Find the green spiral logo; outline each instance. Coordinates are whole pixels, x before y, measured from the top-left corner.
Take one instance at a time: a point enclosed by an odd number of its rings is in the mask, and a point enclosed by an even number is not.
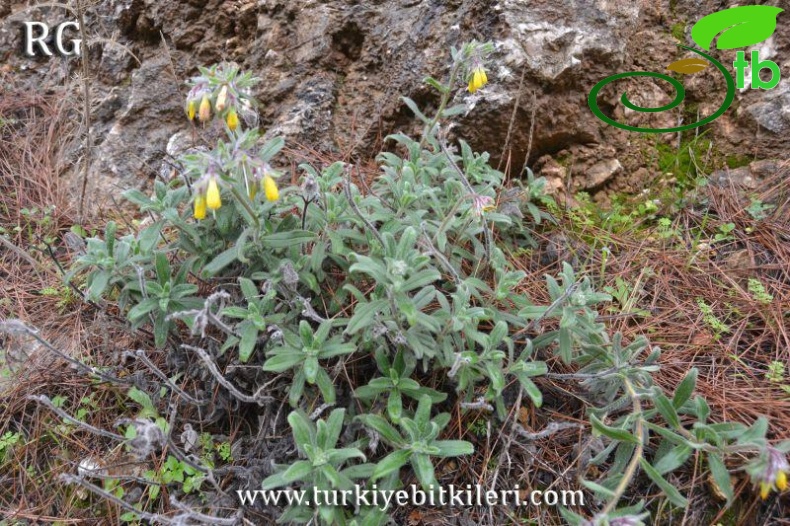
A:
[[[680,81],[668,75],[655,72],[629,72],[616,74],[608,77],[597,83],[590,92],[588,96],[588,105],[595,115],[604,122],[624,130],[647,133],[655,133],[678,132],[700,127],[714,120],[723,114],[733,102],[735,95],[735,81],[723,65],[708,54],[680,44],[679,47],[689,50],[715,65],[725,78],[727,85],[727,91],[725,99],[720,107],[711,115],[697,122],[670,128],[652,128],[633,126],[618,122],[604,114],[598,106],[597,97],[599,93],[607,84],[624,78],[635,77],[651,77],[661,79],[671,84],[675,90],[675,97],[669,104],[654,108],[638,106],[629,100],[626,93],[621,94],[621,102],[625,107],[638,112],[659,112],[671,110],[681,104],[685,97],[685,89]]]

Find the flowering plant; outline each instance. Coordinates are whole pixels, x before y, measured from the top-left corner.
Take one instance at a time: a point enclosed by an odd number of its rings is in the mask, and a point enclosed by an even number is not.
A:
[[[508,385],[538,409],[545,401],[536,377],[578,381],[585,387],[590,439],[601,445],[581,466],[580,481],[601,505],[590,518],[562,509],[566,521],[576,525],[639,525],[647,514],[643,503],[617,508],[641,472],[678,508],[689,502],[666,478],[697,452],[704,456],[712,478],[729,502],[735,497],[725,457],[746,453],[756,455],[745,468],[763,495],[786,489],[790,443],[768,444],[766,420],[752,424],[710,423],[707,401],[693,394],[698,372],[693,368],[671,394],[653,382],[661,351],[642,337],[628,343],[600,322],[598,307],[612,299],[564,262],[558,276],[545,276],[550,304],[536,304],[519,287],[527,274],[506,258],[506,246],[536,247],[532,232],[548,215],[539,208],[544,181],[527,170],[525,179],[505,188],[505,175],[463,141],[453,144],[447,135],[451,118],[468,110],[462,98],[482,90],[488,81],[484,61],[494,46],[473,41],[453,51],[448,80],[425,79],[441,96],[435,115],[426,116],[412,99],[403,99],[425,126],[419,140],[397,133],[386,138],[402,153],[380,152],[378,177],[361,192],[356,168],[340,161],[321,168],[303,163],[301,185],[278,189],[275,158],[285,143],[280,137],[264,141],[256,128],[245,130],[241,119],[254,105],[248,91],[257,79],[226,64],[203,69],[191,82],[185,112],[202,126],[222,126],[226,135],[214,144],[181,156],[177,179],[156,183],[152,197],[134,190],[125,194],[154,220],[144,228],[117,241],[115,224],[105,230],[105,239],[92,238],[72,274],[87,270],[91,296],[115,299],[135,329],[153,324],[156,348],[167,349],[175,370],[168,375],[159,370],[176,408],[206,416],[205,425],[221,425],[224,407],[249,408],[293,406],[287,420],[293,439],[281,464],[262,483],[267,488],[296,484],[307,490],[345,489],[356,479],[391,490],[412,474],[425,488],[438,484],[443,472],[434,464],[445,458],[465,456],[481,462],[461,425],[449,426],[454,414],[460,422],[473,411],[487,411],[497,423],[530,435],[508,412],[505,396]],[[291,507],[282,517],[293,522],[335,524],[385,524],[389,517],[380,509],[304,506]],[[197,382],[204,392],[222,395],[192,397],[182,387]],[[550,373],[550,365],[561,361],[578,371],[566,374]],[[179,409],[162,433],[186,426]],[[248,376],[223,374],[223,369],[253,371]],[[211,481],[214,465],[198,465]],[[285,426],[278,408],[272,426]],[[320,414],[342,403],[324,421]]]

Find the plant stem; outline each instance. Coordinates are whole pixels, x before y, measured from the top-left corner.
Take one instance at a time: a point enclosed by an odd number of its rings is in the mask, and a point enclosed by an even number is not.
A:
[[[242,204],[245,209],[253,219],[255,223],[256,230],[255,231],[257,236],[257,232],[260,227],[260,223],[257,215],[249,205],[247,201],[238,191],[235,186],[231,186],[231,192],[238,202]]]
[[[370,232],[377,239],[381,246],[382,251],[384,251],[386,246],[382,237],[376,228],[362,213],[355,202],[351,190],[351,182],[350,173],[348,173],[343,185],[349,206],[359,219],[363,222]]]
[[[117,440],[122,442],[126,440],[124,436],[109,432],[105,430],[97,428],[78,419],[70,415],[56,406],[54,404],[46,395],[29,395],[26,399],[36,401],[46,406],[52,411],[65,420],[77,426],[87,430],[97,435]]]
[[[618,485],[614,491],[614,495],[601,512],[602,515],[606,515],[613,511],[622,496],[635,475],[639,464],[643,456],[644,448],[644,421],[642,417],[642,408],[637,394],[633,386],[628,378],[624,376],[624,385],[628,395],[631,397],[633,405],[633,413],[636,417],[635,435],[637,439],[637,444],[631,460],[626,468]]]
[[[451,166],[454,168],[467,191],[473,196],[477,195],[477,193],[463,171],[458,165],[442,140],[440,138],[439,142],[439,146],[447,158]],[[486,261],[490,261],[493,242],[491,231],[489,230],[486,218],[481,213],[480,217],[483,229],[486,253]]]
[[[456,213],[461,203],[466,200],[471,198],[471,195],[468,194],[458,199],[451,209],[446,215],[433,237],[433,242],[436,243],[438,242],[438,238],[442,232],[443,232],[449,221]]]
[[[420,142],[420,150],[422,150],[429,135],[431,134],[441,118],[446,107],[449,102],[457,77],[462,61],[463,60],[457,59],[453,64],[451,69],[448,83],[440,101],[440,104],[432,121],[426,129]]]
[[[301,220],[301,229],[304,230],[306,225],[306,221],[307,211],[309,206],[312,201],[302,197],[304,204]]]
[[[256,403],[261,406],[274,400],[271,396],[262,394],[263,388],[260,389],[252,395],[245,394],[240,391],[226,378],[222,374],[207,351],[199,347],[182,344],[181,347],[197,354],[211,374],[219,384],[226,388],[233,397],[245,403]]]

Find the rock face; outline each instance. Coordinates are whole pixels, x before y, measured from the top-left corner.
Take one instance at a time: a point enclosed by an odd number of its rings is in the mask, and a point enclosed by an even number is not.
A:
[[[615,73],[640,70],[667,73],[665,66],[686,55],[677,44],[694,45],[688,36],[692,24],[703,15],[728,7],[719,1],[662,2],[477,0],[366,0],[362,1],[270,0],[102,0],[87,8],[86,18],[95,143],[91,173],[101,195],[120,187],[142,186],[159,172],[171,136],[190,127],[183,115],[184,80],[199,67],[228,59],[256,73],[262,80],[257,89],[260,123],[269,135],[282,134],[296,146],[361,158],[373,156],[386,133],[420,129],[398,96],[407,95],[430,112],[439,97],[421,82],[426,75],[446,75],[450,48],[472,38],[493,41],[497,50],[488,66],[490,85],[472,96],[459,85],[455,102],[466,102],[470,109],[452,131],[517,174],[530,151],[529,165],[570,174],[572,190],[599,191],[635,173],[660,176],[651,147],[677,144],[677,134],[641,134],[613,128],[596,118],[587,105],[587,94],[598,81]],[[790,78],[785,78],[774,90],[740,90],[730,111],[709,125],[707,134],[722,156],[787,159],[786,137],[790,126]],[[618,101],[623,91],[640,106],[663,106],[675,96],[672,87],[664,81],[645,78],[629,79],[604,90],[599,97],[601,109],[617,120],[642,126],[669,127],[712,113],[724,97],[725,83],[713,67],[682,79],[687,90],[685,103],[674,111],[634,115]],[[0,11],[0,61],[10,65],[5,77],[36,87],[68,83],[80,70],[79,58],[25,58],[20,51],[20,20],[64,21],[74,16],[56,7],[23,10],[23,2]],[[790,77],[790,9],[779,16],[776,34],[761,46],[761,57],[775,60],[786,77]],[[725,65],[732,64],[733,50],[712,53]],[[629,185],[642,189],[645,181]]]
[[[711,173],[709,179],[712,184],[719,186],[726,186],[733,185],[751,190],[756,189],[761,181],[768,179],[775,174],[786,169],[785,164],[770,160],[764,160],[760,161],[756,161],[748,165],[732,169],[728,169],[718,170]]]

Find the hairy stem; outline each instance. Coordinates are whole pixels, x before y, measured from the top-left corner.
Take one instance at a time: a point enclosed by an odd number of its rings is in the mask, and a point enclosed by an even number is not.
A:
[[[633,413],[636,417],[635,435],[637,440],[636,448],[630,461],[626,468],[618,485],[614,490],[614,494],[602,511],[600,515],[606,515],[614,510],[616,506],[634,477],[644,453],[644,440],[645,436],[644,421],[642,417],[642,409],[639,397],[629,379],[624,377],[624,385],[628,395],[631,397],[633,405]]]
[[[241,195],[235,187],[231,186],[231,192],[238,202],[242,204],[242,205],[248,213],[253,219],[255,224],[256,230],[255,229],[256,234],[260,226],[260,222],[256,213],[249,205],[246,198]]]
[[[164,382],[171,390],[179,395],[189,402],[196,405],[207,405],[210,400],[200,400],[185,392],[168,378],[166,374],[159,369],[147,356],[144,350],[140,349],[134,352],[128,351],[124,352],[124,356],[129,356],[137,359],[143,363],[149,370]]]
[[[426,129],[419,146],[422,151],[428,136],[432,133],[442,116],[446,107],[450,100],[453,91],[453,87],[456,82],[458,73],[460,69],[462,62],[461,60],[455,60],[451,69],[447,88],[442,95],[439,106],[433,119],[429,126]]]
[[[353,198],[351,191],[351,183],[350,174],[347,174],[347,178],[343,186],[349,205],[355,214],[363,222],[370,232],[374,235],[381,245],[383,251],[385,245],[383,239],[378,231],[372,223],[365,217],[357,206]]]
[[[223,376],[207,351],[201,348],[188,345],[182,343],[181,347],[196,353],[212,375],[217,381],[221,385],[226,388],[233,397],[245,403],[254,403],[262,405],[273,400],[272,396],[262,395],[262,388],[252,395],[245,394],[240,391],[227,379]]]
[[[52,411],[65,420],[71,423],[100,436],[123,442],[126,440],[123,436],[97,428],[78,419],[70,415],[53,404],[53,402],[45,395],[29,395],[26,399],[36,401],[46,406]]]
[[[474,188],[467,178],[465,174],[458,165],[442,140],[439,143],[441,149],[454,169],[458,174],[461,181],[467,190],[471,195],[475,195],[476,193]],[[482,224],[484,236],[486,253],[486,260],[490,260],[493,241],[491,231],[489,230],[486,218],[481,213],[480,217]]]

